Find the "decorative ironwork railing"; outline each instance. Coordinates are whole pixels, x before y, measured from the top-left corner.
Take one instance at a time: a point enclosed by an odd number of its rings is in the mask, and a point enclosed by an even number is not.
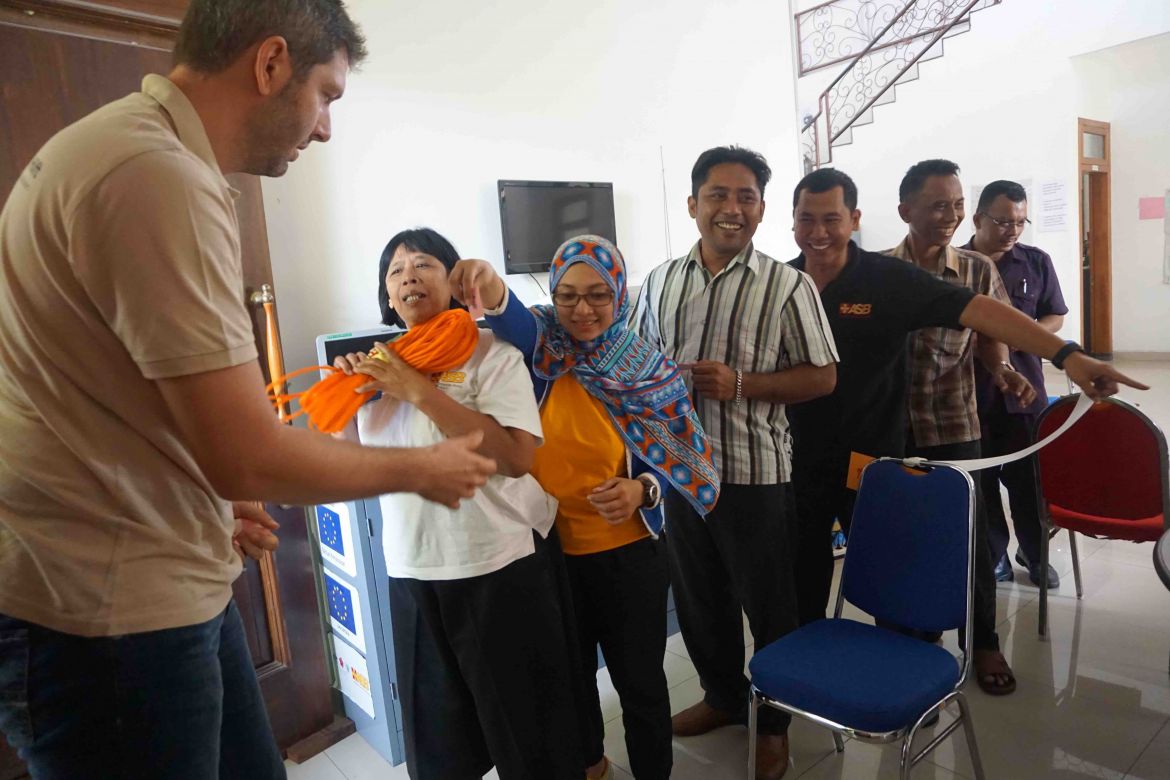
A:
[[[831,0],[796,14],[797,40],[800,76],[847,61],[869,46],[889,23],[894,23],[881,42],[871,52],[902,42],[907,38],[936,32],[949,22],[947,3],[940,0],[917,4],[909,13],[901,14],[905,0]],[[973,7],[972,11],[998,4],[1002,0],[984,0]]]
[[[895,84],[916,78],[918,61],[939,56],[942,47],[934,47],[975,9],[997,4],[1002,0],[911,0],[903,3],[871,0],[845,0],[846,5],[870,7],[864,13],[868,23],[876,27],[878,20],[885,20],[855,55],[837,57],[836,62],[846,58],[851,61],[820,95],[816,114],[806,118],[801,137],[801,147],[807,171],[831,161],[833,143],[848,143],[851,139],[852,127],[872,122],[872,108],[894,100],[892,88]],[[839,3],[839,1],[808,10],[805,14],[815,14]],[[834,52],[841,53],[840,42],[836,42]]]

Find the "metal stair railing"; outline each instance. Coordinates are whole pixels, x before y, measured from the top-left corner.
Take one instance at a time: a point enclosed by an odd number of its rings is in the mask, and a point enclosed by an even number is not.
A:
[[[830,0],[795,14],[798,61],[798,75],[802,77],[814,72],[849,60],[870,43],[882,36],[877,31],[896,18],[903,6],[903,0]],[[935,32],[946,22],[928,6],[919,5],[917,15],[904,16],[890,30],[880,43],[871,49],[871,53],[903,41],[911,37]],[[972,13],[988,6],[999,4],[1002,0],[985,0],[972,9]],[[933,20],[936,26],[923,26]]]
[[[969,14],[978,7],[997,4],[1002,0],[908,0],[883,26],[819,96],[817,114],[807,118],[802,129],[801,145],[807,171],[832,161],[832,146],[851,143],[852,128],[872,122],[872,108],[894,101],[893,85],[916,79],[918,62],[940,56],[942,49],[935,46],[957,26],[968,21]]]

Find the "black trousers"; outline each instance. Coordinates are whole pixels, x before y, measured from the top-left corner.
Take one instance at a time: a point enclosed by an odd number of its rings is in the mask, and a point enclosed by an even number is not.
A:
[[[536,552],[493,573],[464,579],[440,581],[390,578],[390,595],[397,673],[404,719],[404,737],[409,775],[416,780],[479,780],[494,764],[502,780],[580,779],[583,773],[576,705],[576,676],[571,672],[558,575],[560,551],[554,536],[537,542]]]
[[[581,713],[586,767],[599,762],[604,754],[604,724],[597,685],[597,649],[599,645],[621,703],[625,737],[632,773],[639,780],[669,779],[673,760],[668,688],[663,666],[666,643],[668,568],[665,540],[646,538],[612,550],[586,555],[565,555],[565,560],[576,623],[584,696]]]
[[[999,639],[995,630],[996,620],[996,585],[994,577],[994,566],[988,542],[988,521],[986,508],[977,474],[972,477],[975,481],[975,544],[972,647],[976,650],[999,650]],[[926,447],[917,447],[911,434],[907,450],[907,457],[920,457],[930,460],[959,460],[981,458],[980,441],[974,441]]]
[[[679,622],[688,652],[698,672],[708,705],[746,719],[750,682],[744,674],[745,653],[741,612],[746,613],[756,648],[762,648],[797,627],[797,608],[792,566],[794,501],[791,483],[764,485],[722,485],[718,505],[704,520],[685,500],[671,493],[666,504],[667,535],[672,584]],[[790,717],[771,707],[760,708],[758,731],[764,734],[786,734]]]
[[[1003,466],[984,470],[978,473],[979,483],[987,508],[989,541],[993,566],[1007,552],[1010,536],[999,486],[1001,482],[1007,488],[1012,520],[1018,544],[1030,562],[1040,562],[1043,530],[1036,482],[1037,476],[1035,455]],[[997,456],[1015,452],[1029,446],[1037,415],[1010,414],[998,407],[982,417],[983,428],[982,451],[987,456]]]
[[[795,467],[792,484],[795,494],[797,539],[794,565],[799,624],[803,625],[826,617],[830,596],[834,564],[831,536],[833,521],[838,520],[843,530],[848,534],[856,492],[845,486],[848,466],[848,452],[843,455]]]

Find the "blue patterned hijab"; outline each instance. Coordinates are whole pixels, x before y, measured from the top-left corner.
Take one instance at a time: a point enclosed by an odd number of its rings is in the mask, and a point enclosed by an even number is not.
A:
[[[602,237],[587,235],[569,239],[558,249],[550,267],[550,290],[554,290],[568,268],[582,262],[595,270],[614,293],[614,321],[599,338],[584,342],[573,339],[561,324],[553,306],[534,306],[537,325],[537,341],[532,362],[536,376],[553,381],[571,371],[585,389],[603,404],[625,445],[678,490],[701,515],[706,515],[718,500],[719,476],[713,464],[710,447],[676,364],[628,328],[629,299],[624,261],[617,247]]]

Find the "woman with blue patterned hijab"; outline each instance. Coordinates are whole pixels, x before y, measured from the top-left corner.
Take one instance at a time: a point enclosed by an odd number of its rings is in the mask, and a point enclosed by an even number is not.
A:
[[[600,645],[621,702],[631,771],[639,779],[669,778],[672,766],[670,707],[663,667],[666,633],[667,559],[660,535],[663,525],[662,491],[672,500],[686,500],[704,516],[715,504],[719,487],[708,443],[676,365],[626,327],[630,305],[624,260],[616,247],[604,238],[588,235],[569,239],[557,250],[550,267],[551,304],[526,308],[485,261],[462,261],[451,273],[453,295],[466,303],[477,299],[491,307],[485,320],[494,332],[520,349],[529,367],[541,411],[544,444],[537,449],[532,475],[559,503],[555,526],[565,553],[578,663],[580,669],[583,757],[586,778],[607,777],[609,764],[603,748],[604,728],[596,682],[596,657]]]
[[[627,446],[669,482],[704,516],[717,500],[719,477],[713,465],[707,439],[692,405],[687,388],[675,364],[628,328],[629,300],[624,261],[616,246],[598,236],[581,236],[565,242],[557,251],[550,268],[549,287],[554,290],[567,271],[580,262],[593,269],[613,292],[615,307],[613,322],[598,339],[578,342],[561,323],[555,306],[538,306],[533,309],[537,324],[537,342],[533,358],[534,374],[552,382],[571,370],[589,393],[602,402]]]

